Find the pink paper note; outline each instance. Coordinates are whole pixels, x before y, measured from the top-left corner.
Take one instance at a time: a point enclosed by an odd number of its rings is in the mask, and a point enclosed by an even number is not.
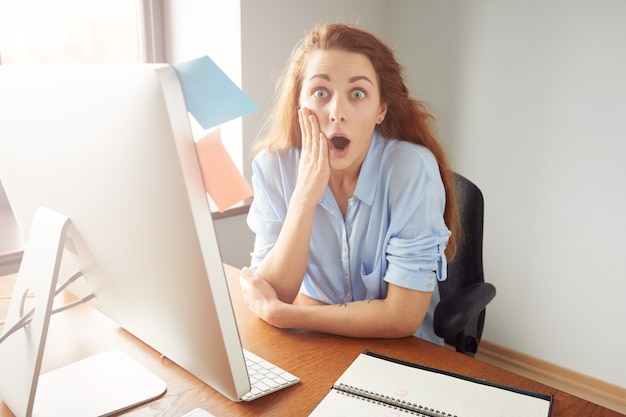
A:
[[[201,168],[205,189],[217,206],[221,213],[235,204],[252,196],[253,190],[246,180],[241,174],[227,152],[222,143],[220,128],[210,132],[208,135],[196,142],[196,148]]]

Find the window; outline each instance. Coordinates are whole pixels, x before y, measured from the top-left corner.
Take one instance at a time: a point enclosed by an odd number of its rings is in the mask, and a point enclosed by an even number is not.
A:
[[[149,62],[152,58],[145,55],[147,48],[145,40],[151,38],[146,36],[143,22],[144,10],[152,6],[152,0],[24,0],[16,1],[2,0],[0,4],[0,64],[95,64],[112,63],[116,64]]]

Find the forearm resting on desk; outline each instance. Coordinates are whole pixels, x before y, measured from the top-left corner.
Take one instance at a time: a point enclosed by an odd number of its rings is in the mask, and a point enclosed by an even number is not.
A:
[[[411,290],[393,285],[389,286],[387,298],[380,300],[376,299],[351,302],[339,305],[325,305],[303,296],[299,296],[294,304],[282,302],[271,285],[250,270],[244,269],[240,279],[244,299],[249,308],[260,318],[272,325],[281,328],[303,329],[351,337],[397,338],[413,335],[422,323],[430,301],[431,293]]]

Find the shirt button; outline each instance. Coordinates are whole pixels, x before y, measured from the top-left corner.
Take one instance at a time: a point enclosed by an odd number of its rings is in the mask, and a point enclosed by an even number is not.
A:
[[[429,289],[433,289],[434,287],[435,277],[433,276],[431,276],[429,285],[428,286]]]

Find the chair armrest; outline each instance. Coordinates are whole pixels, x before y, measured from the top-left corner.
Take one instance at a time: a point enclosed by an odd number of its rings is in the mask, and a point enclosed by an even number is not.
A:
[[[496,289],[492,284],[481,282],[458,290],[441,300],[435,308],[434,317],[434,331],[439,337],[446,338],[454,337],[459,333],[464,330],[468,323],[480,314],[480,313],[496,295]]]

